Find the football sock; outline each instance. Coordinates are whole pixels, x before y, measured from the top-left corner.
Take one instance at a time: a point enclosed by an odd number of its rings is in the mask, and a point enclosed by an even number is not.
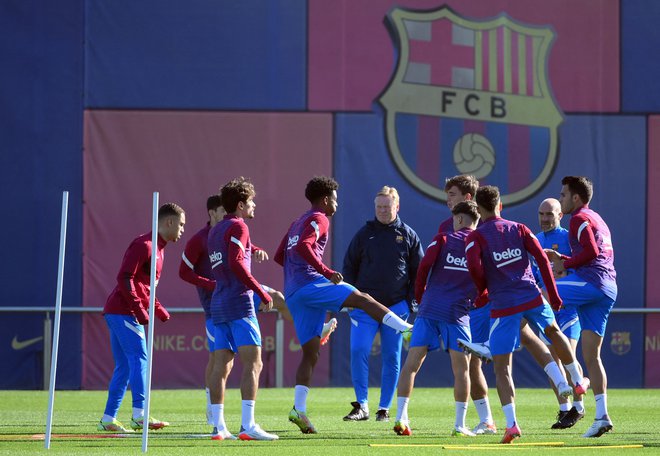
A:
[[[577,361],[573,362],[575,363],[567,364],[563,365],[568,373],[569,373],[574,386],[583,382],[583,378],[580,372],[579,366]]]
[[[390,327],[399,332],[401,332],[412,328],[412,325],[403,320],[390,310],[383,318],[382,323],[389,327]]]
[[[571,406],[572,405],[568,402],[564,403],[560,403],[559,406],[559,410],[564,412],[570,410]]]
[[[306,404],[307,398],[309,391],[309,387],[302,385],[295,385],[294,392],[294,406],[297,411],[304,413],[306,412]]]
[[[137,420],[144,417],[144,409],[142,408],[135,408],[135,407],[132,409],[133,419]]]
[[[544,370],[551,380],[556,387],[560,387],[559,386],[562,382],[566,382],[565,378],[555,361],[550,361],[544,368]]]
[[[516,422],[515,408],[515,404],[513,403],[509,403],[511,404],[503,405],[502,407],[506,420],[506,428],[510,428],[514,426]]]
[[[396,421],[403,421],[408,422],[409,418],[408,417],[408,411],[409,397],[397,397],[397,406]]]
[[[607,393],[596,395],[594,396],[596,408],[596,419],[599,419],[608,416],[607,405]]]
[[[455,402],[455,414],[456,412],[455,421],[455,427],[465,427],[465,420],[467,412],[468,404],[467,402]]]
[[[112,417],[106,414],[104,414],[101,420],[101,421],[106,422],[110,422],[114,420],[115,418],[116,417]]]
[[[584,404],[582,400],[579,401],[575,401],[574,400],[573,405],[579,413],[585,413]]]
[[[242,400],[242,416],[241,420],[242,422],[242,426],[245,431],[251,430],[255,425],[254,412],[255,404],[255,400]]]
[[[488,397],[483,397],[485,398],[475,400],[473,401],[479,417],[481,423],[493,424],[493,420]]]
[[[220,429],[222,426],[221,418],[222,411],[221,407],[224,406],[221,404],[211,404],[211,416],[212,426],[213,426]]]

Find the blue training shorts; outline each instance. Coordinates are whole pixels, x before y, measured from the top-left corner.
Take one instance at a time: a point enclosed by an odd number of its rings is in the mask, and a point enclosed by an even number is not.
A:
[[[490,321],[490,315],[491,305],[487,303],[484,307],[472,309],[469,313],[470,321],[470,332],[472,337],[471,341],[477,343],[485,343],[489,341]]]
[[[286,298],[287,305],[292,316],[297,336],[301,345],[303,345],[315,337],[320,337],[327,311],[336,312],[340,310],[347,297],[358,290],[351,285],[343,282],[335,284],[323,277],[300,288]]]
[[[593,285],[585,281],[575,274],[572,274],[557,282],[557,288],[565,306],[567,309],[576,311],[582,330],[591,330],[603,338],[611,309],[614,305],[614,301]]]
[[[448,323],[443,321],[421,317],[417,317],[414,322],[410,343],[410,347],[426,347],[430,351],[436,350],[440,348],[440,338],[442,341],[442,345],[445,351],[451,350],[462,352],[463,350],[458,346],[457,339],[463,339],[471,342],[470,327],[461,325]]]
[[[555,321],[554,314],[548,303],[544,299],[544,304],[528,310],[511,315],[491,319],[489,341],[490,339],[490,350],[493,355],[499,355],[511,353],[520,345],[520,331],[521,321],[524,317],[533,329],[535,328],[542,332]]]
[[[207,343],[209,352],[215,351],[215,327],[212,318],[207,318],[205,321],[205,327],[207,339]]]
[[[235,353],[238,351],[238,347],[249,345],[261,346],[261,339],[260,328],[256,317],[246,317],[215,325],[214,328],[214,337],[215,335],[214,350],[220,350],[224,349],[229,350]]]
[[[579,341],[581,333],[581,327],[578,315],[575,309],[570,310],[565,307],[555,314],[556,321],[560,329],[567,338]],[[547,345],[551,345],[551,342],[546,337],[544,332],[539,332],[539,338]]]

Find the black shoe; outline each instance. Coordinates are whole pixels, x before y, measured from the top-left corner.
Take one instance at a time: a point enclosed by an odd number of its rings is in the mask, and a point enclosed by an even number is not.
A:
[[[561,429],[561,423],[563,418],[570,412],[568,411],[564,411],[560,410],[557,415],[557,420],[551,427],[551,429]]]
[[[376,421],[390,422],[389,421],[389,411],[384,409],[379,409],[376,414]]]
[[[366,410],[362,409],[359,402],[350,402],[353,408],[351,412],[342,419],[345,421],[363,421],[369,419],[369,414]]]
[[[584,417],[584,413],[581,413],[577,411],[576,407],[572,407],[559,421],[560,424],[559,429],[566,429],[572,427],[580,420]]]

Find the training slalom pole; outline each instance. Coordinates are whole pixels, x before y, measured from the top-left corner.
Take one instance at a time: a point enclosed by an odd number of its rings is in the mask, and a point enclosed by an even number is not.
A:
[[[159,193],[154,191],[153,196],[152,219],[152,246],[150,274],[149,322],[148,327],[147,350],[147,361],[146,384],[143,424],[142,451],[146,453],[148,448],[148,438],[150,407],[150,401],[152,370],[155,311],[156,283],[156,265],[158,250],[158,221]]]
[[[54,398],[58,352],[58,348],[62,302],[62,298],[64,267],[67,225],[68,203],[68,191],[64,191],[62,198],[62,208],[58,268],[54,329],[51,357],[50,371],[49,392],[48,409],[45,439],[45,448],[50,450],[50,441],[52,429],[52,425]]]

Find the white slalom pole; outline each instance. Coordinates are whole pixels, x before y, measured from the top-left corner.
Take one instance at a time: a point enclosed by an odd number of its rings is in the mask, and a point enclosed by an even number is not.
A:
[[[45,448],[50,450],[50,441],[51,437],[54,399],[54,394],[56,382],[56,376],[61,312],[65,253],[66,243],[68,205],[68,191],[64,191],[62,198],[61,226],[60,235],[58,270],[56,300],[55,310],[54,331],[52,346],[50,370],[48,413],[47,418],[45,440]]]
[[[156,265],[158,249],[158,221],[159,193],[154,191],[153,196],[152,221],[152,248],[150,274],[149,322],[148,327],[147,350],[147,363],[145,400],[143,424],[142,451],[146,453],[148,448],[148,435],[149,425],[151,385],[153,357],[154,324],[155,318],[156,277]]]

